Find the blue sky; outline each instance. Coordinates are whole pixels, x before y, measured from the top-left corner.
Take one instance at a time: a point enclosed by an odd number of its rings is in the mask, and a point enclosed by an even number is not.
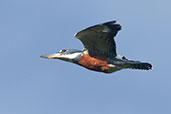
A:
[[[0,7],[0,67],[0,113],[3,114],[171,114],[171,79],[170,62],[171,55],[170,51],[171,47],[171,13],[170,0],[145,0],[141,1],[135,0],[126,1],[122,0],[56,0],[0,0]],[[117,53],[125,56],[131,59],[151,62],[155,68],[151,71],[124,70],[109,74],[90,71],[82,67],[73,64],[58,60],[53,60],[43,59],[38,56],[44,54],[53,53],[65,48],[82,49],[82,44],[78,39],[74,38],[74,34],[80,30],[89,26],[111,20],[115,20],[122,25],[122,29],[118,34],[115,40],[117,44]]]

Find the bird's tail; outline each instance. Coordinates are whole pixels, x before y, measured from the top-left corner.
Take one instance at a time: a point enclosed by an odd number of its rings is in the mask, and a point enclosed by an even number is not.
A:
[[[152,65],[149,63],[133,63],[135,64],[131,64],[131,68],[134,69],[148,70],[152,69]]]

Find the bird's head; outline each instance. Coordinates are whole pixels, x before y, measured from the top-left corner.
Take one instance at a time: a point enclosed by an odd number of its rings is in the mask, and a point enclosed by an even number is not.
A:
[[[60,50],[59,52],[53,54],[41,55],[40,57],[44,58],[53,59],[58,59],[70,62],[75,62],[79,60],[82,54],[82,51],[73,49],[62,49],[64,50]]]

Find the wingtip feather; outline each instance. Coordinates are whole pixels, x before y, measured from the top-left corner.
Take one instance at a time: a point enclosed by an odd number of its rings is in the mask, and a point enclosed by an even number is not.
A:
[[[120,24],[116,24],[116,23],[115,19],[114,21],[110,21],[102,24],[109,27],[113,30],[116,29],[119,30],[117,31],[121,30],[121,25]]]
[[[104,25],[108,25],[117,23],[116,22],[116,20],[112,20],[114,21],[109,21],[102,24]]]

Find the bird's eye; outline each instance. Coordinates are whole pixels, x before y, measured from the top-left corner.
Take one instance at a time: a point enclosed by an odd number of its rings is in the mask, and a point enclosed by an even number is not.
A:
[[[58,52],[62,53],[66,52],[66,49],[62,49],[64,50],[61,50]]]
[[[125,55],[124,57],[123,55],[122,59],[126,59]]]

